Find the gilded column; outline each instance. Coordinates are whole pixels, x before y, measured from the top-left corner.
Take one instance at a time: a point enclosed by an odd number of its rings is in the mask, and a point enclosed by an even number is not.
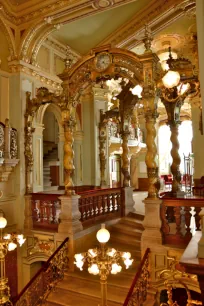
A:
[[[108,185],[106,184],[105,173],[107,160],[106,157],[106,138],[107,140],[106,125],[102,122],[100,122],[99,127],[99,147],[100,153],[99,151],[100,163],[100,176],[101,180],[100,183],[101,187]],[[101,117],[102,115],[102,110],[101,112]]]
[[[9,121],[9,119],[6,119],[5,122],[5,128],[4,133],[5,139],[5,143],[4,147],[5,145],[4,152],[4,158],[9,159],[11,158],[10,149],[10,133],[11,129]]]
[[[171,172],[173,176],[172,189],[172,193],[175,194],[179,191],[180,191],[181,176],[180,169],[180,163],[181,161],[179,153],[179,143],[178,139],[179,129],[180,122],[175,122],[177,121],[173,122],[169,122],[169,124],[171,132],[171,137],[170,139],[172,143],[172,147],[171,152],[172,159]]]
[[[154,110],[148,109],[150,110],[146,111],[145,117],[146,121],[146,127],[147,135],[146,140],[147,148],[147,152],[145,160],[147,168],[147,172],[149,181],[148,196],[148,198],[158,198],[158,193],[160,185],[159,182],[158,174],[157,155],[157,149],[155,141],[156,134],[156,130],[155,125],[158,114],[156,110]]]
[[[27,123],[25,127],[25,155],[26,173],[26,194],[32,193],[33,187],[33,161],[34,163],[33,156],[33,134],[35,130],[32,126],[32,123],[29,121],[27,121]]]
[[[123,151],[122,156],[122,167],[121,169],[124,176],[123,181],[123,187],[130,187],[130,173],[129,171],[130,167],[129,152],[128,143],[129,133],[130,135],[129,130],[126,130],[122,132],[122,147]]]
[[[69,121],[65,116],[63,123],[64,129],[64,134],[65,138],[64,143],[64,175],[65,193],[66,195],[70,195],[74,194],[73,187],[74,186],[72,178],[75,167],[74,166],[74,157],[73,144],[74,140],[73,135],[75,124],[75,120],[71,119],[71,117],[69,117]]]

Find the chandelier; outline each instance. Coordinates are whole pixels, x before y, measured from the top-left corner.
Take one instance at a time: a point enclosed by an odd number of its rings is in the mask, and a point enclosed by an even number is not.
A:
[[[100,244],[100,248],[89,249],[86,253],[75,254],[75,260],[74,264],[82,271],[85,263],[89,264],[88,265],[88,272],[91,274],[100,276],[101,292],[101,306],[107,306],[107,278],[110,273],[115,274],[119,273],[122,269],[121,262],[123,262],[127,270],[132,264],[133,260],[131,257],[131,253],[118,251],[113,248],[106,247],[106,243],[110,240],[110,235],[109,231],[105,228],[105,224],[102,224],[100,229],[97,233],[96,237]]]

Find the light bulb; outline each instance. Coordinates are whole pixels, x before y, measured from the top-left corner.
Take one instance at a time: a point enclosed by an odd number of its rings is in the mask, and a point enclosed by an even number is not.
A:
[[[77,261],[82,261],[84,257],[82,254],[75,254],[74,257],[76,260]]]
[[[8,244],[8,251],[14,251],[12,250],[16,249],[17,245],[15,243],[11,242]]]
[[[113,247],[112,249],[108,249],[107,254],[108,256],[113,257],[115,255],[116,251]]]
[[[11,234],[7,234],[3,237],[5,240],[9,240],[11,238]]]
[[[124,259],[128,259],[131,258],[131,253],[129,252],[123,252],[122,256]]]
[[[111,274],[116,274],[120,272],[121,272],[122,268],[121,266],[116,263],[112,264],[112,267]]]
[[[169,70],[162,79],[162,81],[165,87],[168,88],[172,88],[176,86],[178,86],[178,85],[180,81],[180,76],[179,72],[175,71]]]
[[[0,220],[0,228],[5,228],[7,224],[7,220],[3,217],[1,215]]]
[[[99,274],[98,264],[97,266],[97,264],[93,264],[88,268],[88,272],[91,274],[95,275]]]
[[[134,88],[130,88],[130,92],[131,91],[133,95],[137,95],[139,97],[137,98],[142,98],[141,94],[143,90],[142,86],[138,85],[137,84]]]
[[[126,258],[124,261],[124,263],[126,267],[126,269],[128,269],[130,265],[131,267],[133,260],[133,259]]]
[[[93,249],[89,249],[88,251],[88,255],[92,257],[93,258],[97,256],[97,252]]]
[[[77,261],[73,263],[82,271],[83,269],[84,262],[82,261]]]
[[[185,84],[181,83],[178,87],[177,85],[177,89],[180,95],[182,95],[190,88],[190,84],[189,83]]]
[[[101,229],[98,231],[96,236],[98,241],[101,243],[105,243],[109,241],[110,237],[110,234],[108,230],[106,229],[105,228],[105,224],[101,224]]]
[[[26,240],[26,238],[23,238],[23,235],[18,235],[17,238],[19,245],[22,246]],[[21,237],[18,237],[19,236]]]

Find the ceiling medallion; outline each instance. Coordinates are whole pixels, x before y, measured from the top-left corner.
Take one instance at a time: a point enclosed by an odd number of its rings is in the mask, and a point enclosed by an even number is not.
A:
[[[113,5],[114,4],[114,0],[95,0],[92,5],[94,5],[92,6],[96,9],[101,9],[106,8]]]

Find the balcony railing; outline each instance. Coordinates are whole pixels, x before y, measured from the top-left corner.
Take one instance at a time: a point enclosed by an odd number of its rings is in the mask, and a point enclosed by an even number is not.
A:
[[[89,226],[98,222],[101,222],[119,217],[123,215],[124,207],[123,195],[122,188],[112,188],[108,189],[100,189],[78,192],[80,196],[79,203],[79,210],[81,214],[80,220],[82,223],[83,227]],[[59,193],[54,194],[42,193],[32,193],[31,205],[33,224],[33,228],[37,230],[50,230],[54,232],[57,231],[60,220],[61,204],[59,199],[60,195]]]
[[[68,269],[68,238],[66,238],[63,243],[62,243],[48,260],[26,286],[17,297],[14,302],[14,305],[19,306],[33,306],[42,305],[45,301],[49,294],[55,287],[58,281],[62,280],[64,276],[64,272]]]
[[[150,275],[149,268],[149,261],[150,249],[148,248],[145,253],[141,262],[130,289],[123,305],[124,306],[141,306],[145,303],[147,296],[147,291],[149,284]]]
[[[162,200],[161,213],[162,226],[163,240],[165,244],[180,245],[186,246],[191,239],[193,231],[197,231],[200,230],[200,218],[199,214],[201,210],[204,205],[204,198],[196,199],[198,198],[165,198],[165,196]]]
[[[123,197],[121,188],[112,188],[108,189],[104,189],[88,191],[81,193],[79,193],[81,197],[79,200],[79,208],[81,215],[81,221],[84,227],[85,226],[110,219],[120,217],[123,213]]]

